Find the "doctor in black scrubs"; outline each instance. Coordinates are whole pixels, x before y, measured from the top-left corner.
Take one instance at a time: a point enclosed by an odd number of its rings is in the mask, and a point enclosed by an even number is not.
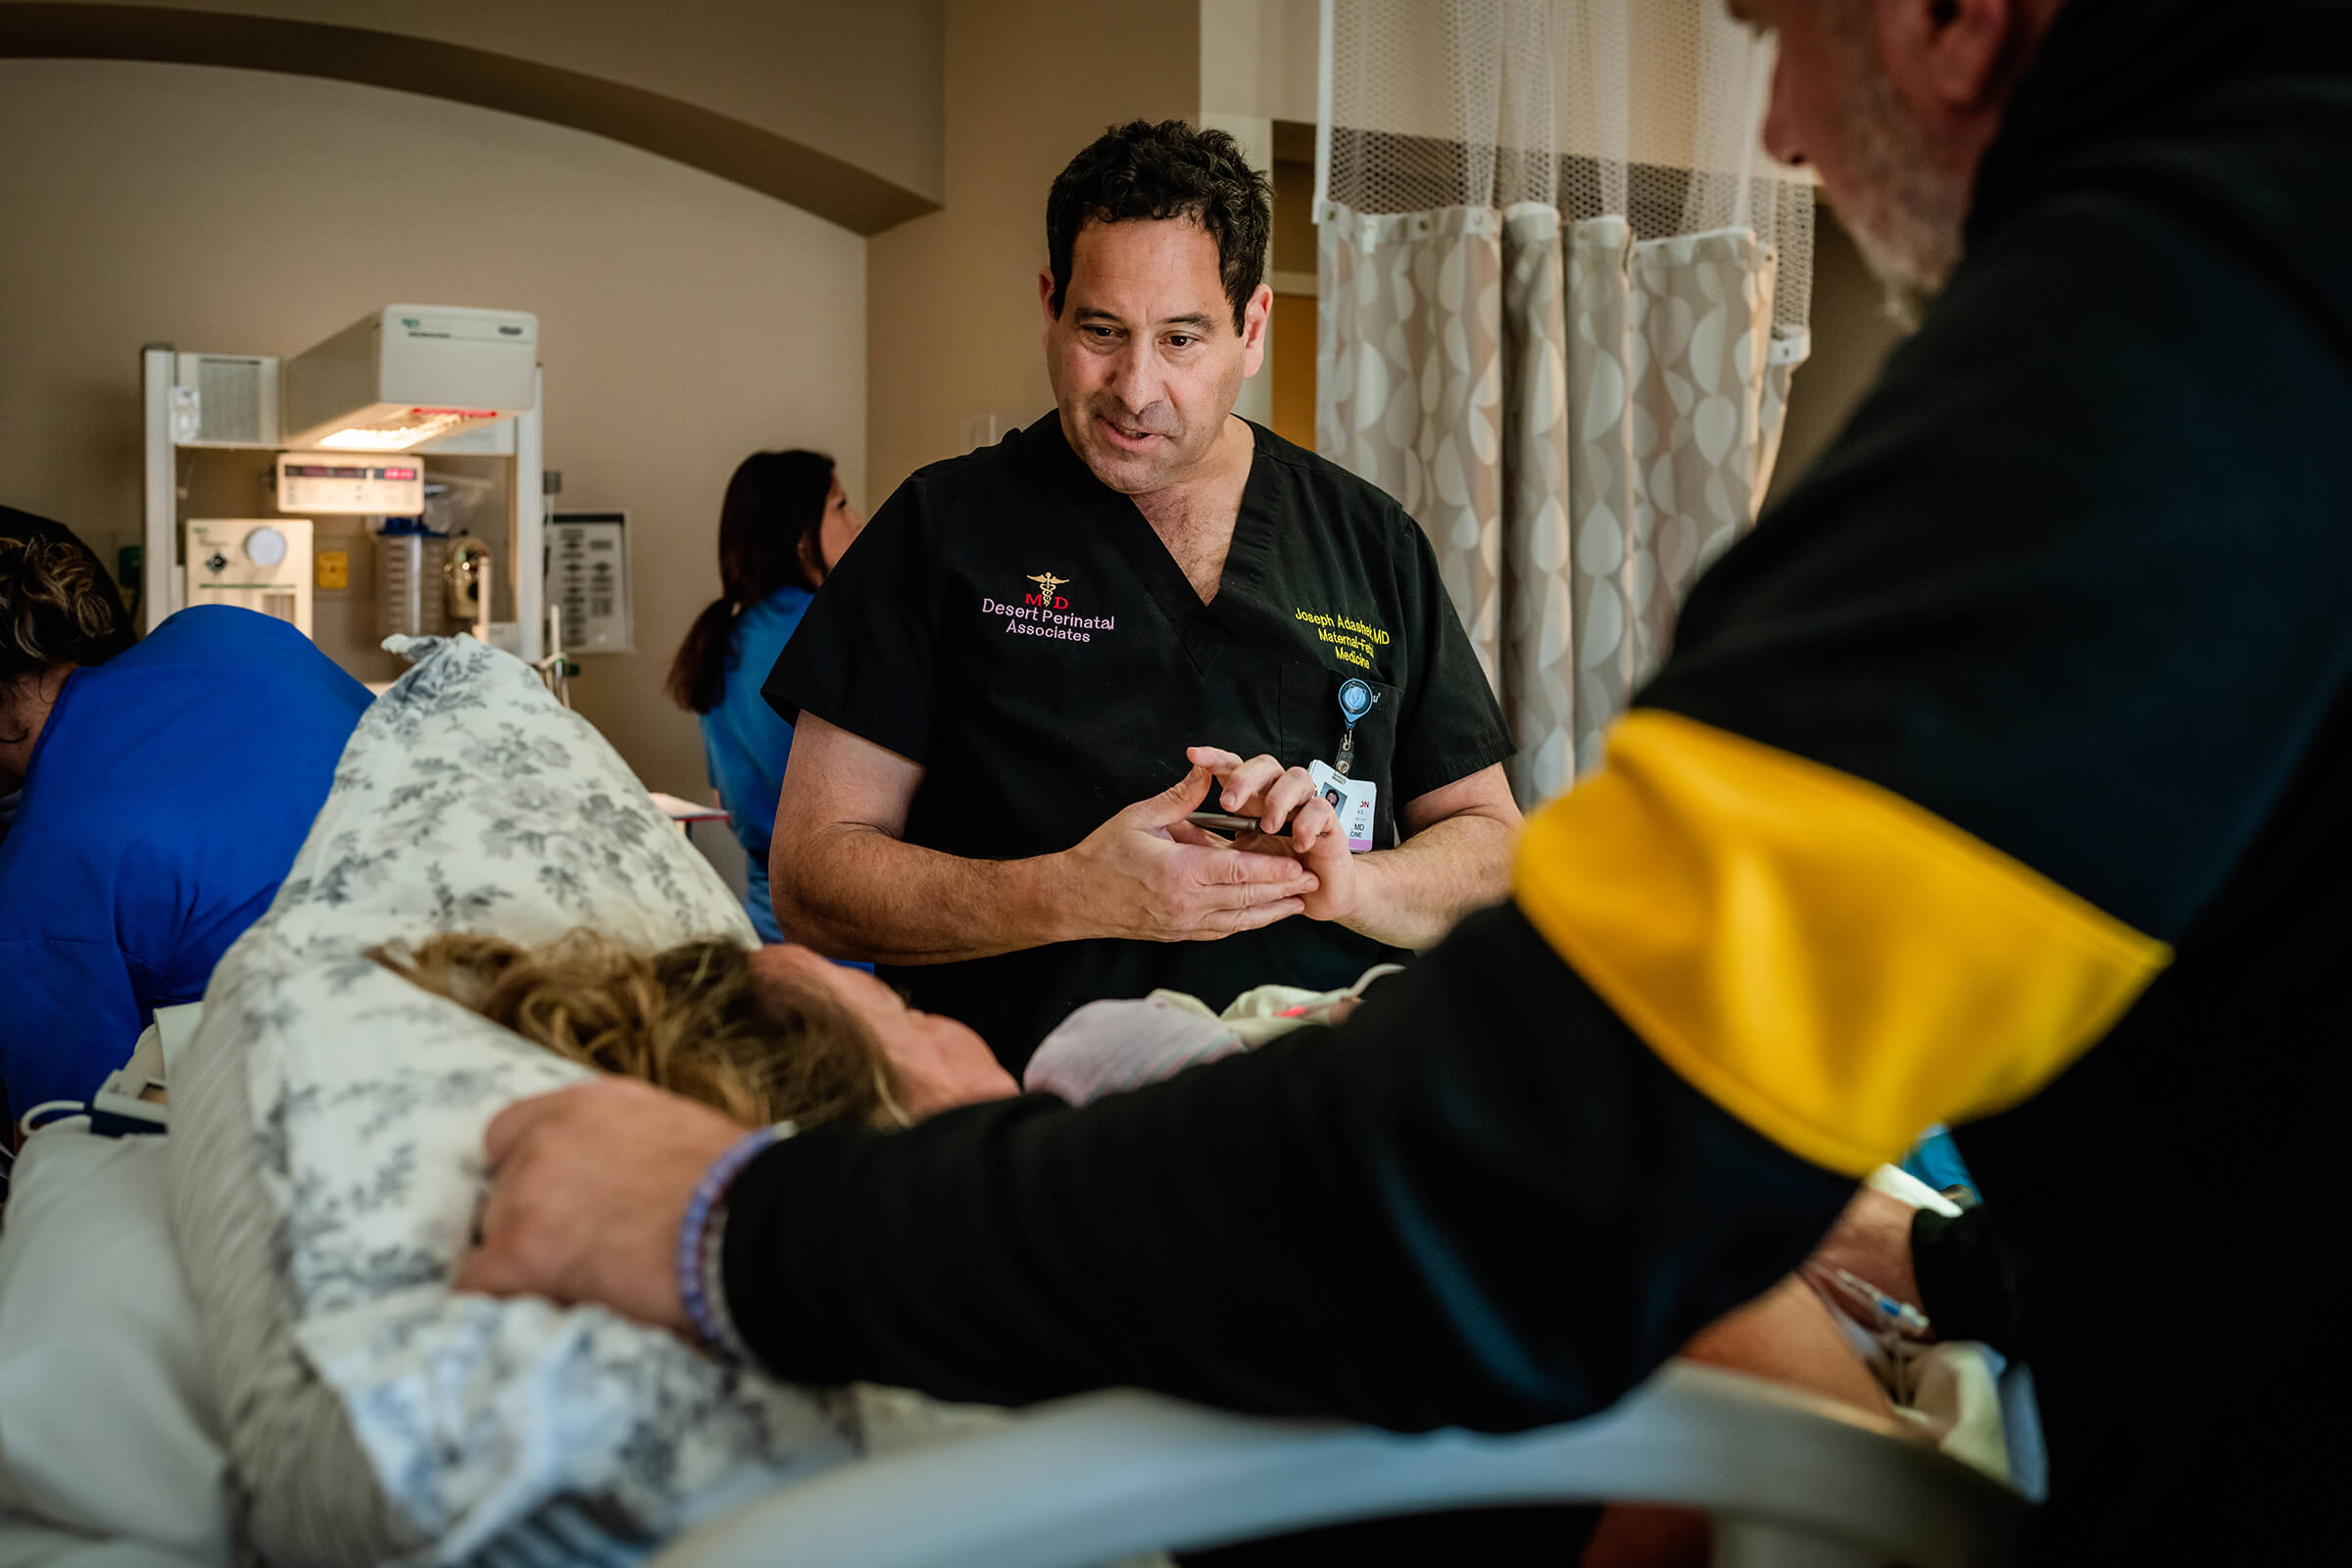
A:
[[[899,489],[829,579],[765,688],[798,736],[779,803],[770,872],[781,924],[825,953],[872,959],[918,1005],[973,1024],[1016,1074],[1043,1034],[1079,1004],[1173,987],[1218,1004],[1264,981],[1332,988],[1440,938],[1462,914],[1504,898],[1517,813],[1502,773],[1512,743],[1418,525],[1367,482],[1232,414],[1242,381],[1261,365],[1271,292],[1261,283],[1270,217],[1265,184],[1227,135],[1173,122],[1120,126],[1077,155],[1047,202],[1049,265],[1038,279],[1054,411],[994,447],[922,469]],[[1254,819],[1230,841],[1186,819],[1203,805]]]

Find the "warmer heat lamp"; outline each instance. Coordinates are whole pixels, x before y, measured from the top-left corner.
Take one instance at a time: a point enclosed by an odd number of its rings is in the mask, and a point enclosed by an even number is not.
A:
[[[399,452],[533,408],[539,323],[530,313],[453,307],[393,305],[372,313],[286,363],[281,375],[284,446],[317,451]]]

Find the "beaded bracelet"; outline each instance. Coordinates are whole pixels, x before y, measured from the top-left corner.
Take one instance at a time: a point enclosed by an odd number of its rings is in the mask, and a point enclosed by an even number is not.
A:
[[[676,1280],[687,1318],[705,1348],[732,1361],[748,1361],[749,1353],[727,1311],[719,1272],[724,1211],[722,1200],[735,1176],[757,1155],[798,1130],[790,1121],[754,1130],[728,1148],[709,1167],[695,1189],[679,1230],[676,1259]]]

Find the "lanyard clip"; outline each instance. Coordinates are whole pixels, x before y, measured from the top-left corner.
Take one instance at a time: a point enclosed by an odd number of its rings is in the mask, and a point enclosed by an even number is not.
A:
[[[1348,774],[1352,760],[1354,726],[1379,700],[1379,696],[1366,681],[1359,678],[1349,678],[1342,683],[1337,695],[1344,721],[1344,732],[1334,769],[1339,774],[1345,776]]]

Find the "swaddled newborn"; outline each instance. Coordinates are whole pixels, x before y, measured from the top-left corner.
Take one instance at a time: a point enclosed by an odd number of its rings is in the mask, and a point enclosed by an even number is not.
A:
[[[1403,967],[1386,962],[1368,969],[1353,985],[1338,991],[1314,992],[1275,983],[1251,989],[1217,1013],[1194,996],[1158,989],[1141,1000],[1102,1000],[1077,1008],[1041,1043],[1025,1070],[1023,1086],[1028,1092],[1052,1094],[1075,1104],[1170,1077],[1182,1070],[1255,1047],[1300,1026],[1342,1022],[1373,982]]]

